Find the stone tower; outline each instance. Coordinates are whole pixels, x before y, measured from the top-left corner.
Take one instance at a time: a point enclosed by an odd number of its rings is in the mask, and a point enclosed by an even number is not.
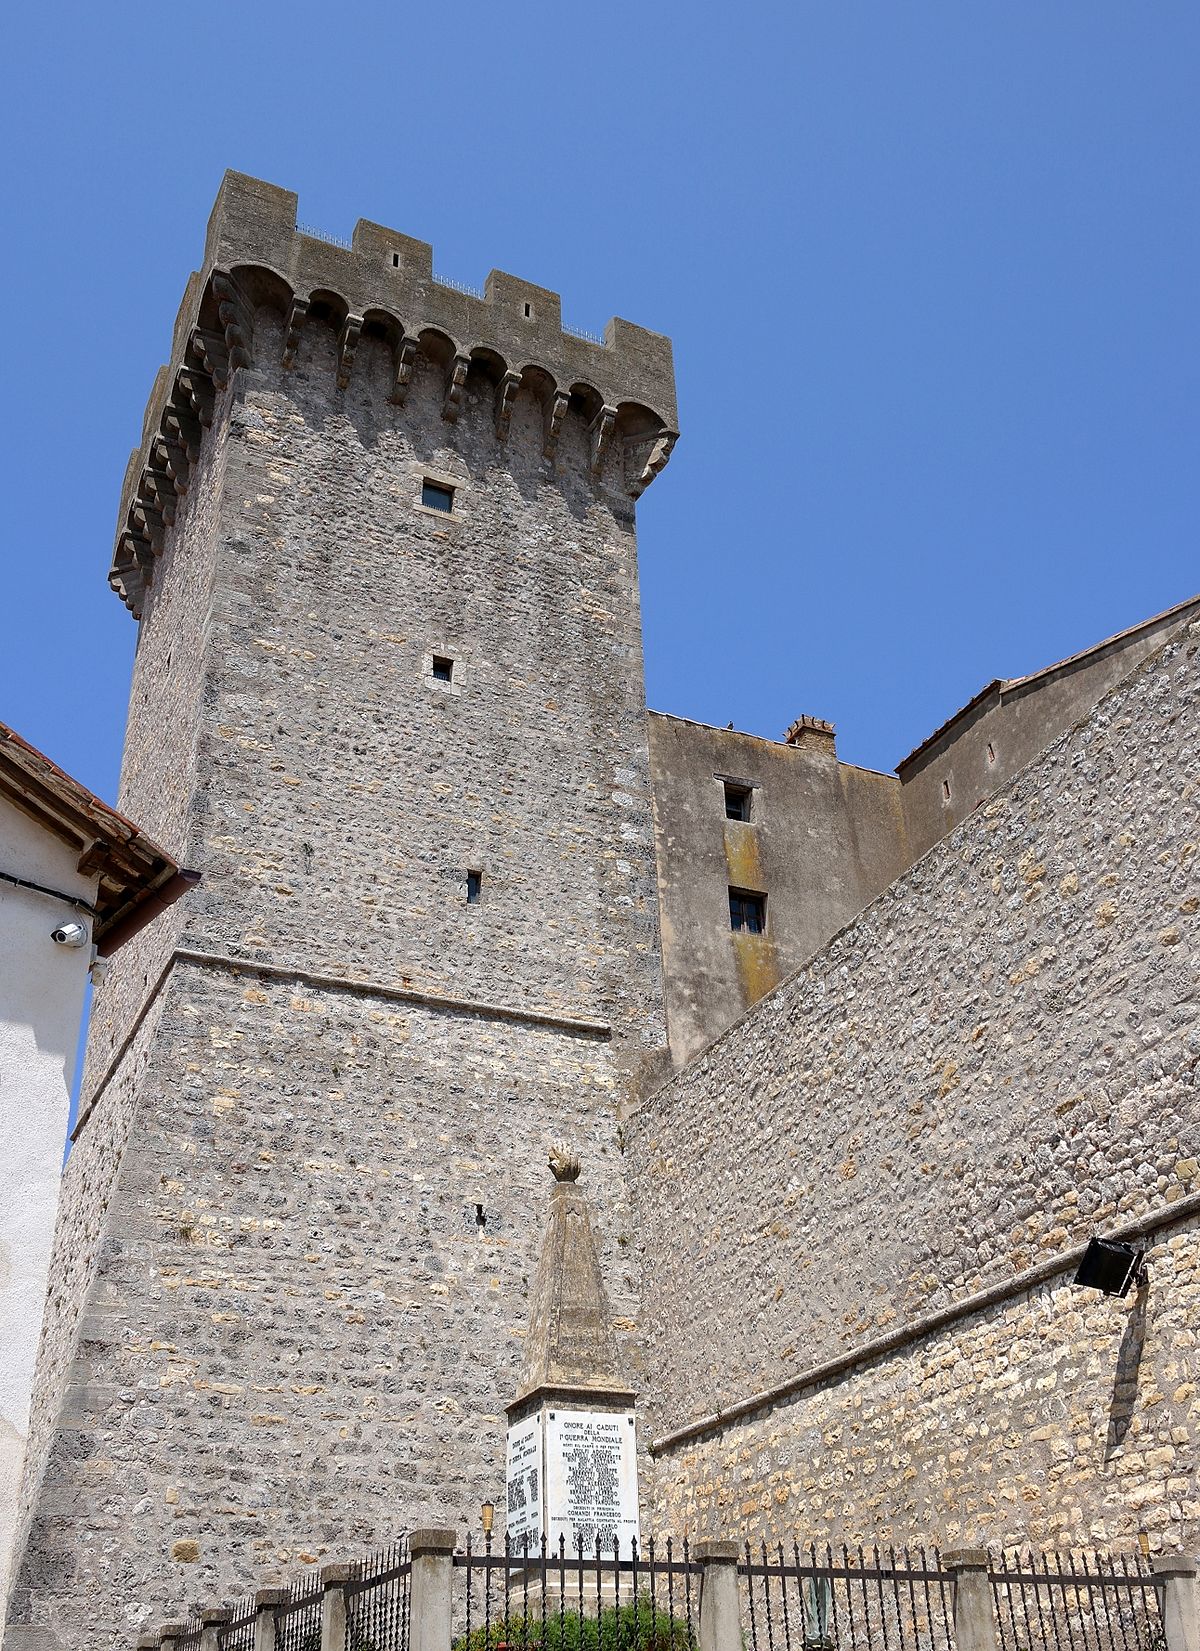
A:
[[[362,1548],[410,1524],[462,1523],[503,1481],[503,1406],[517,1379],[541,1202],[541,1148],[563,1134],[587,1151],[602,1255],[619,1324],[632,1316],[634,1288],[616,1243],[625,1218],[614,1117],[642,1062],[664,1042],[633,502],[669,457],[676,421],[669,340],[615,319],[600,344],[563,331],[557,295],[494,271],[480,296],[435,280],[429,246],[360,220],[349,247],[297,232],[293,194],[228,174],[126,477],[111,582],[139,623],[120,805],[204,878],[197,890],[122,951],[97,995],[77,1135],[66,1173],[42,1344],[6,1649],[129,1644],[144,1614]]]

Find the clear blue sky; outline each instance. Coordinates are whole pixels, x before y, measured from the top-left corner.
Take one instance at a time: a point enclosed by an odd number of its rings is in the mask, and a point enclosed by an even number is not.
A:
[[[364,4],[114,4],[14,6],[7,17],[4,459],[9,474],[0,648],[0,715],[104,796],[114,798],[135,625],[104,584],[122,473],[223,168],[235,167],[299,191],[302,220],[344,236],[361,215],[432,241],[439,272],[478,284],[492,265],[560,290],[568,320],[597,330],[615,312],[674,337],[683,440],[639,509],[649,695],[653,707],[777,736],[802,711],[836,720],[843,757],[886,769],[986,680],[1047,663],[1200,590],[1196,518],[1200,7],[1171,0],[829,0],[778,5]]]

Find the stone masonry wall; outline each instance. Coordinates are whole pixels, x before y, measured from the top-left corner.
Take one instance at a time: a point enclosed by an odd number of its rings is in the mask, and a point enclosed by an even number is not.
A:
[[[626,1126],[626,1161],[645,1268],[645,1359],[656,1370],[651,1432],[661,1435],[1001,1284],[1077,1245],[1093,1231],[1165,1215],[1198,1192],[1197,847],[1200,844],[1200,632],[1194,629],[1144,665],[1078,726],[880,897],[806,966],[659,1091]],[[1117,1349],[1129,1310],[1076,1299],[1078,1337],[1053,1318],[1072,1292],[970,1322],[747,1423],[730,1423],[699,1458],[681,1445],[660,1455],[660,1508],[682,1519],[699,1506],[689,1479],[726,1494],[741,1476],[781,1495],[779,1521],[908,1527],[919,1516],[905,1475],[914,1467],[931,1508],[953,1485],[946,1448],[991,1419],[978,1413],[985,1360],[1014,1337],[1051,1393],[1060,1359],[1108,1358],[1116,1382]],[[1181,1393],[1154,1448],[1174,1451],[1159,1484],[1194,1470],[1196,1425],[1188,1420],[1195,1306],[1195,1240],[1164,1228],[1180,1293],[1151,1284],[1156,1392]],[[854,1481],[836,1455],[858,1406],[884,1433],[899,1430],[895,1400],[914,1381],[918,1360],[955,1361],[959,1371],[943,1388],[923,1390],[912,1414],[920,1414],[921,1449],[896,1450]],[[1079,1530],[1095,1519],[1115,1527],[1141,1517],[1132,1489],[1110,1496],[1119,1469],[1095,1454],[1070,1492]],[[973,1535],[988,1535],[987,1497],[1018,1481],[975,1451],[967,1471],[980,1480]],[[1048,1411],[1040,1420],[1070,1440],[1075,1418]],[[1038,1452],[1023,1456],[1023,1484],[1039,1481]],[[996,1427],[1010,1432],[1025,1424],[1000,1406]],[[1102,1405],[1099,1374],[1078,1414]]]
[[[503,1401],[515,1391],[547,1186],[543,1152],[549,1121],[567,1138],[589,1142],[586,1175],[618,1326],[628,1336],[637,1298],[621,1242],[628,1230],[612,1107],[618,1080],[605,1039],[491,1021],[182,965],[174,973],[137,1085],[117,1086],[72,1155],[62,1249],[96,1247],[98,1258],[74,1350],[70,1387],[35,1506],[13,1621],[38,1623],[63,1645],[128,1644],[147,1615],[173,1612],[193,1599],[231,1596],[324,1559],[353,1556],[415,1524],[474,1524],[480,1500],[503,1486]],[[117,1108],[131,1088],[138,1096],[129,1143],[112,1178]]]
[[[1154,1551],[1194,1552],[1200,1528],[1197,1325],[1200,1321],[1200,1232],[1194,1219],[1158,1237],[1148,1252],[1149,1286],[1124,1302],[1096,1296],[1060,1278],[848,1373],[836,1382],[819,1384],[721,1432],[670,1451],[658,1461],[657,1527],[695,1534],[718,1530],[758,1538],[935,1543],[946,1546],[1134,1548],[1141,1531]]]
[[[393,374],[385,348],[364,337],[347,391],[336,391],[333,331],[313,319],[286,373],[278,317],[256,316],[254,369],[241,370],[206,439],[211,474],[196,484],[155,576],[136,668],[122,805],[203,871],[202,885],[116,962],[102,993],[79,1134],[65,1185],[40,1373],[38,1472],[26,1485],[26,1537],[5,1651],[126,1642],[146,1613],[245,1588],[270,1569],[359,1550],[416,1522],[464,1522],[501,1483],[504,1402],[512,1393],[543,1216],[546,1140],[564,1136],[581,1150],[620,1329],[631,1330],[636,1301],[617,1148],[617,1113],[642,1062],[664,1043],[633,516],[617,451],[592,478],[582,417],[568,412],[553,465],[542,459],[543,411],[522,389],[504,447],[494,432],[492,383],[472,368],[457,425],[442,420],[443,371],[420,361],[403,410],[389,403]],[[452,517],[420,509],[421,477],[434,473],[457,487]],[[456,660],[451,687],[431,679],[432,653]],[[466,869],[483,870],[481,903],[466,904]]]

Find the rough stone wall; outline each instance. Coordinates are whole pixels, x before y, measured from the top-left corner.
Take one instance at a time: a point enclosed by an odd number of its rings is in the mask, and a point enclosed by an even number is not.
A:
[[[373,1000],[369,994],[309,989],[183,964],[176,969],[137,1081],[111,1096],[71,1158],[66,1241],[100,1252],[73,1357],[69,1402],[59,1417],[14,1616],[48,1626],[61,1644],[126,1643],[146,1616],[236,1593],[324,1558],[352,1556],[413,1523],[473,1524],[480,1500],[503,1483],[503,1400],[516,1391],[532,1274],[546,1201],[546,1124],[590,1145],[587,1172],[605,1271],[622,1333],[631,1329],[636,1294],[621,1242],[628,1229],[612,1109],[618,1081],[606,1039]],[[118,1106],[134,1130],[116,1176]]]
[[[123,805],[205,874],[176,920],[118,959],[105,991],[57,1237],[52,1306],[40,1352],[39,1470],[27,1486],[26,1541],[6,1648],[124,1642],[146,1613],[240,1589],[298,1558],[353,1552],[418,1520],[464,1522],[502,1481],[502,1403],[511,1393],[543,1213],[545,1140],[563,1134],[583,1151],[620,1328],[631,1328],[634,1296],[616,1148],[618,1107],[642,1061],[664,1042],[632,508],[617,452],[593,482],[580,415],[567,415],[553,469],[541,459],[542,411],[522,390],[503,449],[494,434],[492,385],[472,371],[458,425],[441,420],[443,374],[426,362],[398,410],[386,351],[364,338],[348,391],[335,393],[333,333],[312,321],[291,374],[278,367],[282,328],[266,310],[256,318],[256,362],[218,413],[205,497],[157,573],[137,664]],[[457,485],[453,518],[419,510],[421,476],[434,472]],[[431,681],[432,653],[456,659],[455,684]],[[482,901],[466,904],[466,869],[483,869]]]
[[[1194,1145],[1200,1117],[1196,1007],[1200,753],[1200,633],[1193,629],[1110,694],[1091,715],[874,902],[851,927],[648,1102],[627,1125],[627,1166],[646,1273],[646,1363],[657,1375],[650,1429],[660,1435],[872,1342],[1060,1256],[1091,1233],[1158,1216],[1200,1189]],[[835,1461],[815,1461],[836,1490],[788,1502],[784,1525],[833,1519],[903,1525],[914,1513],[902,1476],[913,1466],[932,1495],[944,1483],[941,1444],[984,1422],[968,1380],[928,1406],[924,1448],[878,1470],[861,1505]],[[802,1490],[815,1426],[837,1433],[842,1402],[910,1382],[924,1348],[916,1342],[882,1374],[840,1379],[772,1418],[728,1425],[720,1445],[742,1449],[749,1478],[758,1452]],[[1109,1503],[1110,1467],[1093,1456],[1090,1479],[1072,1488],[1083,1522],[1119,1517]],[[661,1508],[685,1515],[688,1462],[677,1447],[660,1457]],[[1174,1341],[1161,1352],[1162,1381],[1192,1365],[1194,1332],[1173,1329]],[[1196,1437],[1180,1411],[1174,1461],[1172,1477],[1190,1471]],[[1184,1311],[1195,1312],[1191,1253],[1178,1255]],[[1109,1307],[1107,1351],[1114,1380],[1123,1309]],[[976,1449],[967,1460],[990,1494],[998,1479]],[[1094,1309],[1068,1351],[1085,1365]],[[1135,1496],[1117,1498],[1127,1527],[1139,1515]],[[1038,1372],[1052,1391],[1049,1337]]]
[[[1200,599],[1193,599],[1103,642],[1074,657],[1024,678],[996,684],[898,765],[903,810],[913,858],[918,858],[1090,711],[1098,700],[1200,613]]]
[[[836,760],[832,737],[809,749],[654,713],[648,717],[667,1014],[672,1056],[678,1065],[691,1058],[761,996],[793,972],[909,865],[898,780]],[[731,932],[728,897],[731,886],[765,894],[767,926],[763,934]],[[753,788],[749,822],[726,819],[723,779]]]
[[[118,807],[187,867],[204,865],[204,840],[196,824],[204,698],[211,668],[210,646],[214,576],[225,475],[228,429],[220,414],[207,435],[174,529],[168,537],[140,626],[127,718]],[[82,1114],[95,1102],[106,1074],[179,940],[187,909],[187,903],[176,905],[116,952],[104,979],[95,983],[80,1101]]]
[[[1200,1233],[1194,1219],[1154,1241],[1148,1254],[1149,1287],[1121,1303],[1057,1280],[912,1343],[904,1352],[865,1365],[704,1440],[681,1446],[658,1461],[657,1527],[682,1532],[735,1532],[749,1537],[901,1543],[914,1540],[956,1546],[1134,1549],[1140,1531],[1156,1552],[1194,1552],[1200,1527],[1197,1324],[1200,1319]]]
[[[361,344],[350,388],[332,405],[333,331],[315,324],[305,330],[295,372],[262,372],[234,409],[214,628],[221,636],[202,739],[205,883],[185,908],[185,939],[245,956],[528,1008],[600,1016],[636,1045],[661,1043],[655,899],[632,506],[618,487],[595,489],[588,478],[582,420],[569,419],[555,475],[548,480],[540,453],[541,409],[522,391],[505,451],[492,431],[490,385],[469,384],[467,409],[453,429],[441,419],[442,374],[429,363],[418,375],[403,413],[388,405],[389,357],[373,340]],[[454,518],[419,509],[421,477],[432,471],[456,481]],[[259,359],[277,360],[282,341],[260,311]],[[428,680],[433,653],[454,658],[455,683]],[[482,901],[474,910],[465,905],[466,869],[483,870]]]

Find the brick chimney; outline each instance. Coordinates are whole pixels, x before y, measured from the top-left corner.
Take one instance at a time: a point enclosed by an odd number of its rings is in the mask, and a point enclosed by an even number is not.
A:
[[[784,737],[787,744],[836,760],[835,726],[825,720],[809,716],[800,716],[788,728]]]

